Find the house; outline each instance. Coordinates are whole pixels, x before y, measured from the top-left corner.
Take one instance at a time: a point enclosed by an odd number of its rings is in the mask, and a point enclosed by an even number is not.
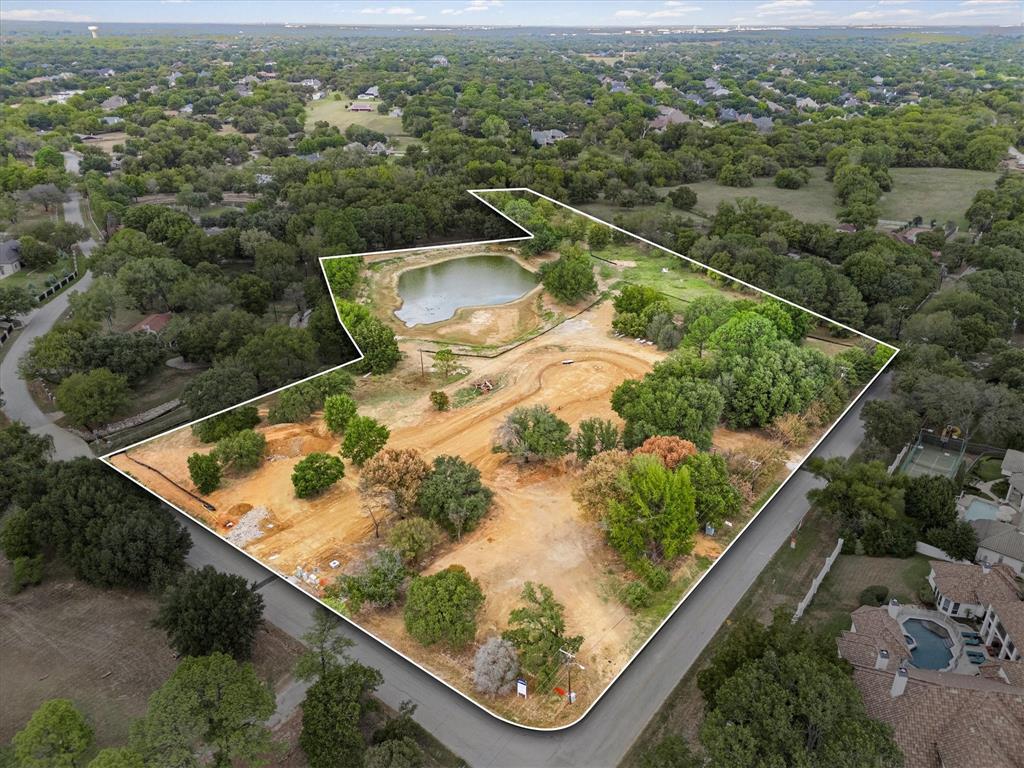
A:
[[[123,118],[116,116],[105,116],[99,121],[105,125],[110,126],[117,125],[124,122]]]
[[[382,142],[374,142],[367,147],[368,151],[371,155],[384,156],[388,155],[389,151],[386,145]]]
[[[322,82],[318,79],[314,78],[307,78],[300,81],[299,85],[319,90],[322,86]]]
[[[721,87],[721,84],[716,79],[708,77],[710,78],[705,79],[703,84],[706,89],[710,91]]]
[[[716,98],[720,98],[729,96],[731,92],[726,88],[720,86],[710,91],[710,96]]]
[[[430,60],[434,68],[441,67],[449,67],[449,60],[445,56],[441,55],[435,55]]]
[[[128,330],[128,332],[140,332],[152,334],[158,334],[165,328],[172,318],[173,314],[169,312],[150,315],[142,319]]]
[[[665,106],[658,106],[659,116],[648,122],[648,125],[657,132],[663,132],[669,125],[676,124],[683,124],[692,122],[692,118],[676,108]]]
[[[362,112],[371,112],[375,110],[375,106],[369,103],[356,101],[350,104],[349,111]]]
[[[969,521],[979,541],[975,557],[977,561],[994,565],[1003,565],[1011,569],[1019,576],[1024,576],[1024,528],[993,519],[981,519]],[[1018,475],[1021,479],[1024,483],[1024,476]]]
[[[1014,572],[1009,566],[999,564],[993,565],[935,561],[930,561],[931,570],[927,580],[933,590],[937,611],[955,618],[977,619],[984,616],[989,604],[1019,601]]]
[[[238,96],[244,98],[253,96],[253,90],[248,88],[243,85],[235,85],[235,91]]]
[[[883,77],[876,75],[871,78],[872,82],[877,86],[881,86],[884,81]]]
[[[719,112],[718,118],[721,123],[737,122],[739,119],[739,114],[736,109],[728,108],[722,108]]]
[[[765,117],[758,117],[753,119],[752,122],[755,126],[758,132],[763,133],[769,133],[773,128],[773,121],[771,117],[763,116]]]
[[[622,81],[612,81],[609,91],[612,93],[625,93],[627,94],[631,92],[628,86]]]
[[[16,239],[8,239],[0,242],[0,280],[21,269],[20,252],[20,242]]]
[[[1024,452],[1013,449],[1008,449],[1005,454],[1001,463],[1001,472],[1004,477],[1010,477],[1015,474],[1024,473]]]
[[[112,111],[126,106],[128,103],[127,99],[119,95],[115,95],[103,101],[99,106],[105,111]]]
[[[765,102],[769,110],[774,113],[785,112],[786,108],[775,102],[769,100]]]
[[[114,69],[108,68],[102,68],[96,71],[100,77],[107,78],[113,77],[116,73]]]
[[[188,103],[183,106],[179,109],[179,114],[190,115],[193,113],[194,107],[192,103]]]
[[[900,630],[898,623],[887,616],[886,609],[864,606],[853,613],[851,630],[843,632],[837,642],[839,655],[853,666],[853,682],[860,692],[868,715],[893,727],[893,738],[904,754],[904,768],[976,768],[980,766],[1021,766],[1024,753],[1024,682],[1021,662],[986,662],[975,675],[919,669],[906,663],[906,651],[895,632]]]
[[[705,106],[707,103],[705,99],[698,94],[690,93],[683,93],[683,98],[693,103],[698,106]]]
[[[316,91],[311,94],[311,101],[318,101],[323,99],[326,94],[322,91]]]
[[[558,141],[567,138],[567,134],[558,129],[551,129],[549,130],[531,130],[531,138],[534,143],[539,146],[545,146],[552,145]]]
[[[183,73],[175,70],[167,76],[167,80],[170,87],[174,87],[178,78],[183,77]]]
[[[397,118],[401,118],[404,113],[403,109],[399,107],[393,107],[388,113],[389,117]]]
[[[998,659],[1019,662],[1024,656],[1024,603],[1019,598],[1006,601],[994,602],[988,605],[980,632],[983,644],[991,649]]]
[[[796,105],[797,109],[806,110],[815,110],[819,109],[819,104],[813,99],[808,97],[796,98]]]
[[[253,75],[246,75],[236,82],[239,85],[255,85],[261,82],[260,78]]]
[[[663,80],[659,79],[654,83],[653,88],[658,91],[671,89],[671,86]]]
[[[255,181],[258,186],[264,186],[271,183],[274,178],[272,174],[264,173],[255,173]]]
[[[379,98],[379,87],[375,85],[366,89],[363,93],[358,96],[358,98],[363,99],[372,99]]]

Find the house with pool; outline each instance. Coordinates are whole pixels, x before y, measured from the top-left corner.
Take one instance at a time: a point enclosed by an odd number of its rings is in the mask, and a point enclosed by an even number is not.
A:
[[[979,766],[1024,766],[1024,663],[1019,657],[995,658],[986,650],[977,631],[946,614],[892,601],[887,607],[862,606],[851,614],[851,628],[841,634],[837,642],[839,655],[853,666],[853,680],[861,693],[868,715],[893,727],[894,738],[904,754],[906,768],[975,768]],[[980,662],[969,654],[972,650],[985,658]]]
[[[935,560],[929,563],[931,567],[927,580],[934,593],[936,609],[948,617],[980,620],[985,616],[988,606],[995,602],[1019,601],[1016,573],[1007,565],[983,563],[979,565],[957,562],[947,562]]]

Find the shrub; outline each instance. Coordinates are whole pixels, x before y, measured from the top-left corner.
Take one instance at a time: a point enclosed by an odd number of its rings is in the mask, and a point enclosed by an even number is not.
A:
[[[507,695],[513,692],[520,669],[517,651],[511,642],[493,635],[477,651],[474,661],[474,686],[477,691],[491,695]]]
[[[620,594],[620,598],[625,606],[631,610],[636,611],[649,606],[652,598],[652,594],[651,590],[644,582],[636,581],[632,581],[623,587]]]
[[[186,459],[191,479],[199,492],[204,495],[213,492],[219,487],[222,476],[221,467],[216,457],[212,454],[193,453]]]
[[[432,391],[429,396],[431,404],[436,411],[447,411],[450,407],[450,398],[444,391]]]
[[[484,594],[478,582],[461,566],[454,565],[433,575],[414,579],[409,588],[404,613],[405,626],[410,635],[424,646],[442,642],[454,649],[459,649],[473,641],[476,631],[476,616],[484,601]]]
[[[388,533],[388,543],[401,554],[403,561],[409,564],[417,564],[440,542],[443,534],[439,526],[432,521],[424,518],[410,518],[396,523]]]
[[[20,591],[27,586],[40,584],[43,578],[44,561],[42,553],[34,556],[24,556],[15,558],[12,562],[12,588],[15,593]]]
[[[256,406],[244,406],[204,420],[193,426],[192,431],[198,439],[205,443],[213,443],[242,430],[251,429],[260,424],[260,418]]]
[[[341,449],[341,454],[352,461],[357,466],[361,466],[383,448],[390,435],[390,430],[372,418],[363,416],[353,416],[345,428],[345,434]]]
[[[333,596],[339,596],[345,599],[350,610],[354,613],[359,611],[365,602],[377,608],[387,608],[397,603],[401,586],[407,574],[401,554],[395,549],[385,548],[377,552],[373,560],[358,573],[353,575],[343,575],[337,580]]]
[[[300,498],[308,498],[318,494],[330,487],[344,476],[344,464],[339,458],[328,454],[316,452],[309,455],[296,464],[292,474],[292,481],[296,494]]]
[[[889,590],[887,586],[881,585],[871,585],[862,590],[859,596],[859,603],[860,605],[877,607],[887,603],[889,596]]]
[[[416,506],[420,513],[433,520],[443,528],[460,539],[463,532],[469,532],[489,509],[493,496],[493,492],[481,483],[479,470],[459,457],[440,456],[434,459],[431,473],[423,482],[417,497]]]
[[[356,404],[349,396],[342,394],[328,396],[325,400],[323,406],[323,413],[325,424],[331,432],[338,434],[345,432],[348,425],[356,414]]]
[[[250,429],[246,429],[235,433],[218,441],[212,455],[220,464],[225,471],[231,471],[244,472],[256,469],[262,462],[266,449],[266,437],[262,434]]]

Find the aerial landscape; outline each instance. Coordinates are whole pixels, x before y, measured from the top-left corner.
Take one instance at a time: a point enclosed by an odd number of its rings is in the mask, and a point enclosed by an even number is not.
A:
[[[1018,2],[743,0],[733,3],[626,2],[600,5],[583,27],[576,2],[250,3],[244,20],[233,3],[10,2],[0,13],[0,227],[0,691],[0,766],[246,766],[408,768],[427,766],[907,766],[1024,766],[1024,65]]]

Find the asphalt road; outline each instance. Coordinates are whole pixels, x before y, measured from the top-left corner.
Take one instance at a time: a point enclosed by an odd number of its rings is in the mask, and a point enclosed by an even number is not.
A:
[[[351,654],[358,660],[381,670],[386,680],[379,697],[394,708],[407,699],[418,704],[416,720],[474,768],[529,768],[573,766],[581,768],[610,768],[616,766],[773,555],[784,544],[809,508],[805,493],[820,482],[802,470],[791,479],[609,691],[582,722],[565,731],[546,733],[526,731],[496,720],[357,629],[344,625],[344,632],[358,643]],[[198,567],[209,564],[259,582],[273,574],[235,550],[202,527],[187,520],[194,544],[188,561]],[[266,619],[297,637],[308,628],[315,601],[281,579],[273,579],[262,588],[266,603]],[[881,377],[813,454],[824,457],[850,455],[864,438],[859,412],[865,400],[888,397],[889,376]]]
[[[94,278],[88,270],[76,284],[46,304],[30,312],[23,318],[24,328],[8,346],[0,363],[0,386],[5,402],[4,411],[10,419],[20,421],[27,425],[33,433],[50,435],[54,439],[55,458],[62,459],[94,455],[84,440],[53,423],[54,414],[44,413],[31,397],[27,384],[18,375],[18,362],[28,350],[33,340],[49,331],[68,307],[70,291],[85,292]],[[64,207],[65,221],[85,226],[82,216],[80,194],[73,191]],[[65,153],[67,169],[77,172],[77,157],[70,153]],[[83,253],[88,255],[96,245],[95,240],[90,239],[79,244]],[[74,158],[73,162],[67,159],[69,154]]]

